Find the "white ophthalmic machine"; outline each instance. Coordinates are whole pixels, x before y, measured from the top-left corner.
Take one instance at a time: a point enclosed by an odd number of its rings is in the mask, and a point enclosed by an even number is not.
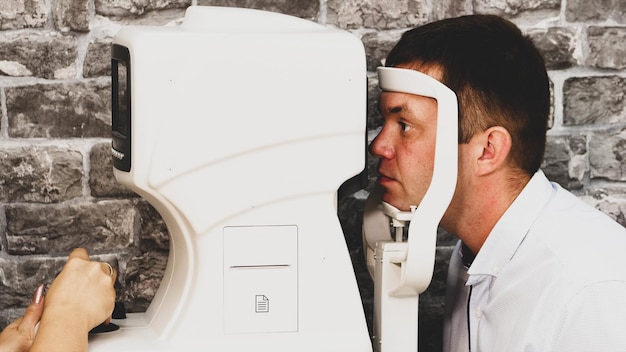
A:
[[[364,47],[355,35],[295,17],[250,9],[190,6],[181,26],[126,26],[115,36],[112,47],[113,122],[112,148],[115,178],[151,203],[166,222],[171,238],[167,267],[161,284],[146,313],[129,313],[125,319],[113,319],[119,330],[89,336],[90,352],[111,351],[320,352],[417,351],[417,296],[428,286],[432,276],[437,225],[450,199],[456,179],[456,96],[440,83],[414,71],[379,68],[381,89],[436,97],[439,101],[439,127],[434,180],[423,203],[412,212],[399,212],[388,205],[381,205],[374,191],[367,204],[364,216],[364,240],[376,291],[374,339],[370,337],[350,257],[337,215],[337,191],[345,181],[357,177],[365,169],[367,80]],[[396,229],[409,220],[409,242],[392,238],[391,222]]]

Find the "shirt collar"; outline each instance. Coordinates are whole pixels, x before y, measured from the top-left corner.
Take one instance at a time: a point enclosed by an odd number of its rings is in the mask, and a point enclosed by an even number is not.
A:
[[[471,285],[480,280],[480,276],[496,276],[513,257],[534,222],[540,214],[555,190],[553,186],[540,169],[533,176],[528,183],[493,228],[468,270],[470,277],[467,284]]]

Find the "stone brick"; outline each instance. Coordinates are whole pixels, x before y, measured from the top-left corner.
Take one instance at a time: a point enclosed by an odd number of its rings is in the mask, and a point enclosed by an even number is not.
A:
[[[583,134],[578,136],[548,136],[544,160],[541,168],[550,180],[558,183],[565,188],[570,190],[582,188],[585,174],[587,170],[587,159],[586,138]]]
[[[613,20],[618,23],[626,23],[626,2],[622,0],[566,0],[565,16],[567,21],[574,22],[594,21],[603,22],[609,20]]]
[[[8,75],[31,76],[46,78],[50,79],[55,78],[60,79],[73,78],[76,74],[75,62],[77,55],[77,41],[75,37],[71,36],[63,36],[55,32],[46,32],[32,33],[22,33],[0,34],[0,60],[3,64],[0,68],[0,72]],[[16,68],[19,70],[5,70],[1,68],[5,66]]]
[[[5,148],[0,149],[0,175],[0,200],[11,202],[35,202],[50,203],[73,199],[82,195],[83,160],[82,155],[78,151],[65,148],[36,146]]]
[[[136,205],[136,209],[139,215],[139,228],[138,232],[139,244],[139,248],[144,252],[150,252],[155,250],[160,251],[165,251],[169,250],[169,234],[167,226],[161,216],[154,207],[144,200],[139,200]]]
[[[154,251],[143,254],[144,255],[131,258],[128,263],[124,272],[125,278],[124,284],[125,288],[123,292],[118,292],[118,296],[121,296],[125,302],[125,306],[128,312],[142,312],[146,310],[153,298],[162,280],[167,262],[168,256],[167,252]]]
[[[427,6],[424,1],[412,0],[387,1],[385,0],[357,0],[351,1],[327,0],[327,22],[342,28],[353,29],[362,27],[380,29],[393,29],[413,27],[427,22],[429,12]]]
[[[95,197],[128,197],[133,196],[136,194],[115,180],[113,172],[113,168],[111,156],[111,142],[107,143],[101,143],[94,146],[90,153],[90,163],[89,184],[91,191],[91,195]]]
[[[89,43],[83,66],[83,76],[88,77],[111,76],[111,46],[112,38],[108,38],[106,39],[102,39]]]
[[[8,30],[28,28],[42,28],[45,24],[47,20],[46,1],[44,0],[0,0],[0,30]]]
[[[555,16],[559,13],[561,5],[561,0],[541,0],[521,1],[499,0],[471,0],[474,13],[483,13],[496,14],[505,17],[521,16],[538,11],[547,11],[552,15],[545,15],[548,16]]]
[[[320,10],[320,1],[316,0],[198,0],[196,4],[204,6],[220,6],[233,7],[250,8],[268,11],[281,13],[306,19],[313,20],[317,20]]]
[[[96,14],[106,16],[119,16],[123,17],[128,16],[139,16],[151,11],[178,8],[185,8],[191,5],[192,0],[94,0]]]
[[[94,203],[62,204],[52,205],[30,204],[12,204],[6,206],[6,212],[8,252],[13,255],[42,254],[53,252],[69,252],[77,247],[83,247],[94,253],[110,250],[127,248],[132,242],[137,219],[132,202],[128,200],[111,200]]]
[[[384,123],[384,120],[378,109],[378,103],[380,92],[377,76],[373,76],[368,79],[368,89],[367,122],[367,129],[368,133],[366,142],[371,143],[378,134]],[[367,154],[368,184],[372,185],[376,183],[378,175],[377,172],[379,158],[370,153]]]
[[[376,128],[382,127],[385,122],[382,116],[378,110],[378,100],[380,96],[380,89],[378,86],[378,76],[368,77],[367,84],[367,130],[371,132],[372,131],[378,129]]]
[[[6,103],[8,115],[8,133],[11,137],[20,138],[62,138],[111,137],[111,103],[110,80],[99,80],[86,82],[51,84],[41,84],[10,88],[6,92]]]
[[[611,133],[607,132],[595,132],[591,134],[589,145],[590,169],[592,178],[601,178],[614,181],[626,181],[626,127],[620,131]]]
[[[454,17],[471,14],[469,10],[466,5],[467,1],[463,0],[438,0],[431,3],[433,16],[434,20],[436,20]]]
[[[62,260],[55,258],[31,258],[17,261],[0,258],[0,311],[18,307],[23,308],[27,307],[36,288],[41,284],[49,284],[62,268],[64,264]]]
[[[620,191],[615,189],[600,189],[593,191],[591,199],[587,197],[587,201],[606,214],[623,226],[626,227],[626,193],[624,190]]]
[[[378,66],[382,66],[385,58],[401,37],[401,32],[395,32],[391,33],[387,32],[370,32],[364,34],[361,39],[363,43],[366,53],[367,67],[368,71],[375,72]]]
[[[625,97],[626,87],[626,79],[618,76],[605,76],[595,77],[573,77],[565,80],[563,87],[563,125],[605,124],[609,124],[619,122],[626,122],[626,101]]]
[[[53,11],[56,28],[62,32],[76,31],[79,32],[85,32],[89,31],[89,15],[88,8],[89,0],[53,0]]]
[[[0,60],[0,75],[14,76],[15,77],[31,76],[32,72],[29,70],[22,64],[18,62],[14,61]]]
[[[588,28],[587,32],[590,51],[588,59],[589,65],[597,68],[608,69],[626,69],[626,28],[622,27],[599,27],[593,26]]]
[[[546,69],[565,69],[579,64],[578,60],[574,57],[575,50],[579,43],[575,30],[567,28],[553,27],[545,29],[540,29],[532,30],[527,33],[532,39],[534,43],[542,54],[546,64]]]

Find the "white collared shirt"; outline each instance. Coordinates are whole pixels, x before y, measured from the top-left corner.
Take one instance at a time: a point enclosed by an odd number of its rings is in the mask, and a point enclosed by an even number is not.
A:
[[[452,352],[579,351],[626,351],[626,229],[599,211],[588,205],[558,185],[548,181],[543,172],[538,171],[498,222],[489,235],[468,270],[463,264],[459,244],[454,250],[450,264],[444,326],[444,352]]]

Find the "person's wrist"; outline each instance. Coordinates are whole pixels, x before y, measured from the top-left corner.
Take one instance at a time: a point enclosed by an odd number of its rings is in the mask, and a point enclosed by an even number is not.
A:
[[[86,334],[91,330],[90,323],[87,317],[75,307],[68,305],[60,305],[46,305],[41,320],[41,325],[53,324],[61,326],[70,331],[80,332]]]

